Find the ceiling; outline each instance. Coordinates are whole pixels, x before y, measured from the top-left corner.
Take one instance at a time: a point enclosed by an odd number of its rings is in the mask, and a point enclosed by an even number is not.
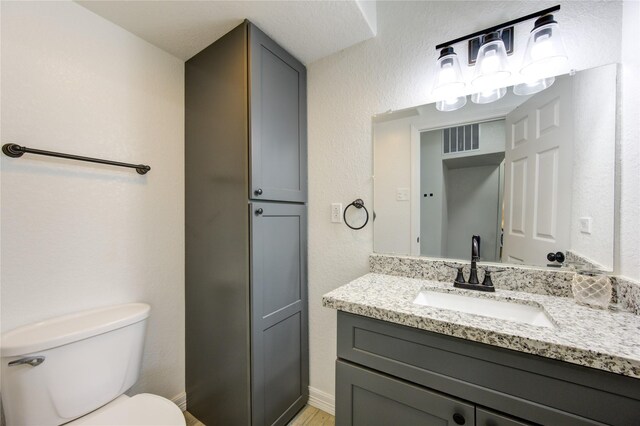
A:
[[[297,58],[307,64],[376,35],[376,1],[164,1],[120,1],[84,0],[77,3],[147,41],[179,58],[187,60],[246,19],[250,20]]]

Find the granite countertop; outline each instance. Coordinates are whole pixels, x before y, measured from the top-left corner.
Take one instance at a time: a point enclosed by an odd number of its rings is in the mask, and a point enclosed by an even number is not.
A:
[[[471,290],[456,289],[449,283],[370,273],[323,295],[323,306],[359,315],[505,348],[555,359],[599,369],[640,379],[640,316],[629,313],[595,309],[579,305],[571,298],[551,296],[497,289],[495,293],[487,293]],[[448,310],[414,304],[413,301],[422,289],[466,295],[475,297],[508,300],[543,308],[557,328],[548,328]]]

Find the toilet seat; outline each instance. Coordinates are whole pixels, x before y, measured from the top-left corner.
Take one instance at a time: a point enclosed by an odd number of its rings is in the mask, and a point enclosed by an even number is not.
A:
[[[164,398],[157,395],[143,393],[130,397],[123,395],[119,397],[102,407],[76,420],[66,424],[70,426],[151,426],[185,426],[185,419],[179,407],[172,402]]]

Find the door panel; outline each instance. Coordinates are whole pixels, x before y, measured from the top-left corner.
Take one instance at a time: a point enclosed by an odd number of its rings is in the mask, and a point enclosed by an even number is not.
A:
[[[545,264],[546,254],[550,252],[565,251],[570,248],[571,212],[571,183],[573,164],[573,130],[572,79],[558,79],[553,86],[533,96],[506,116],[507,140],[505,152],[505,224],[503,256],[508,262],[538,265]]]
[[[544,239],[552,243],[556,243],[558,238],[556,225],[557,207],[557,185],[556,183],[559,178],[558,173],[559,149],[556,147],[541,153],[536,154],[535,190],[534,215],[534,225],[533,234],[535,239]]]
[[[336,426],[377,426],[400,425],[431,425],[454,426],[458,424],[475,425],[474,406],[465,402],[359,366],[339,360],[336,363]]]
[[[269,218],[269,225],[263,228],[264,241],[269,243],[269,249],[263,253],[263,263],[264,271],[262,277],[264,288],[270,290],[264,293],[262,300],[262,312],[267,315],[300,300],[301,290],[299,254],[301,250],[299,237],[300,229],[300,217],[294,216],[275,216]]]
[[[253,25],[249,26],[250,61],[250,89],[251,183],[249,199],[305,202],[307,194],[306,151],[306,68],[299,62]]]
[[[525,235],[525,223],[526,201],[527,175],[527,158],[512,161],[510,165],[511,169],[511,177],[509,186],[512,190],[510,194],[510,218],[508,230],[512,234],[523,236]]]
[[[300,398],[302,385],[301,373],[302,369],[301,344],[302,324],[301,313],[297,312],[286,319],[272,326],[264,331],[264,363],[266,367],[264,373],[265,382],[264,386],[265,390],[264,395],[265,419],[264,424],[269,425],[274,424],[279,417],[291,406],[292,402]]]
[[[252,389],[253,425],[285,425],[306,402],[308,394],[307,276],[306,271],[306,206],[297,204],[286,204],[263,202],[254,202],[249,204],[251,219],[251,238],[252,372]]]

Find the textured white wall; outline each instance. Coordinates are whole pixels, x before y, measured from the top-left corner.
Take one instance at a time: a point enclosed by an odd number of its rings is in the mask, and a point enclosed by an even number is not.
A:
[[[638,95],[640,91],[640,58],[638,44],[640,37],[640,2],[632,1],[625,1],[623,7],[622,38],[622,59],[621,100],[622,106],[621,129],[621,143],[619,151],[620,167],[620,222],[618,238],[619,242],[618,270],[620,274],[640,282],[640,99]]]
[[[573,182],[571,186],[571,251],[613,271],[614,249],[614,211],[615,165],[617,64],[612,64],[576,73],[573,79],[573,115],[574,119],[573,160]],[[580,217],[592,217],[591,233],[587,234],[580,231]]]
[[[2,2],[1,103],[2,143],[13,142],[37,148],[147,164],[153,168],[144,178],[132,170],[28,155],[16,160],[1,155],[2,248],[2,331],[21,325],[81,309],[142,300],[152,306],[146,341],[142,377],[132,391],[156,393],[170,398],[184,392],[184,141],[183,62],[72,2]]]
[[[371,224],[375,229],[374,252],[381,253],[411,254],[411,201],[398,201],[395,196],[398,188],[411,188],[411,126],[415,116],[396,120],[380,122],[373,125],[374,145],[374,169],[376,178],[374,189],[376,220]],[[415,197],[415,191],[411,190],[410,197]]]
[[[554,5],[559,2],[517,1],[479,2],[379,2],[377,10],[378,36],[311,64],[308,68],[309,113],[309,251],[311,388],[334,395],[335,329],[335,311],[321,307],[321,295],[367,272],[367,259],[373,248],[372,227],[368,225],[363,231],[353,231],[342,225],[332,224],[329,219],[329,203],[334,202],[347,203],[360,196],[369,207],[372,203],[372,114],[384,111],[429,103],[436,54],[434,44]],[[562,2],[562,10],[556,15],[562,26],[572,68],[581,69],[620,61],[622,6],[620,2]],[[628,217],[637,202],[623,209],[625,227],[621,244],[625,247],[637,247],[638,216]],[[516,29],[516,51],[522,52],[530,26],[524,25]],[[629,49],[637,53],[637,37],[630,41]],[[623,265],[631,264],[638,255],[630,255]],[[517,53],[510,60],[519,61]]]

